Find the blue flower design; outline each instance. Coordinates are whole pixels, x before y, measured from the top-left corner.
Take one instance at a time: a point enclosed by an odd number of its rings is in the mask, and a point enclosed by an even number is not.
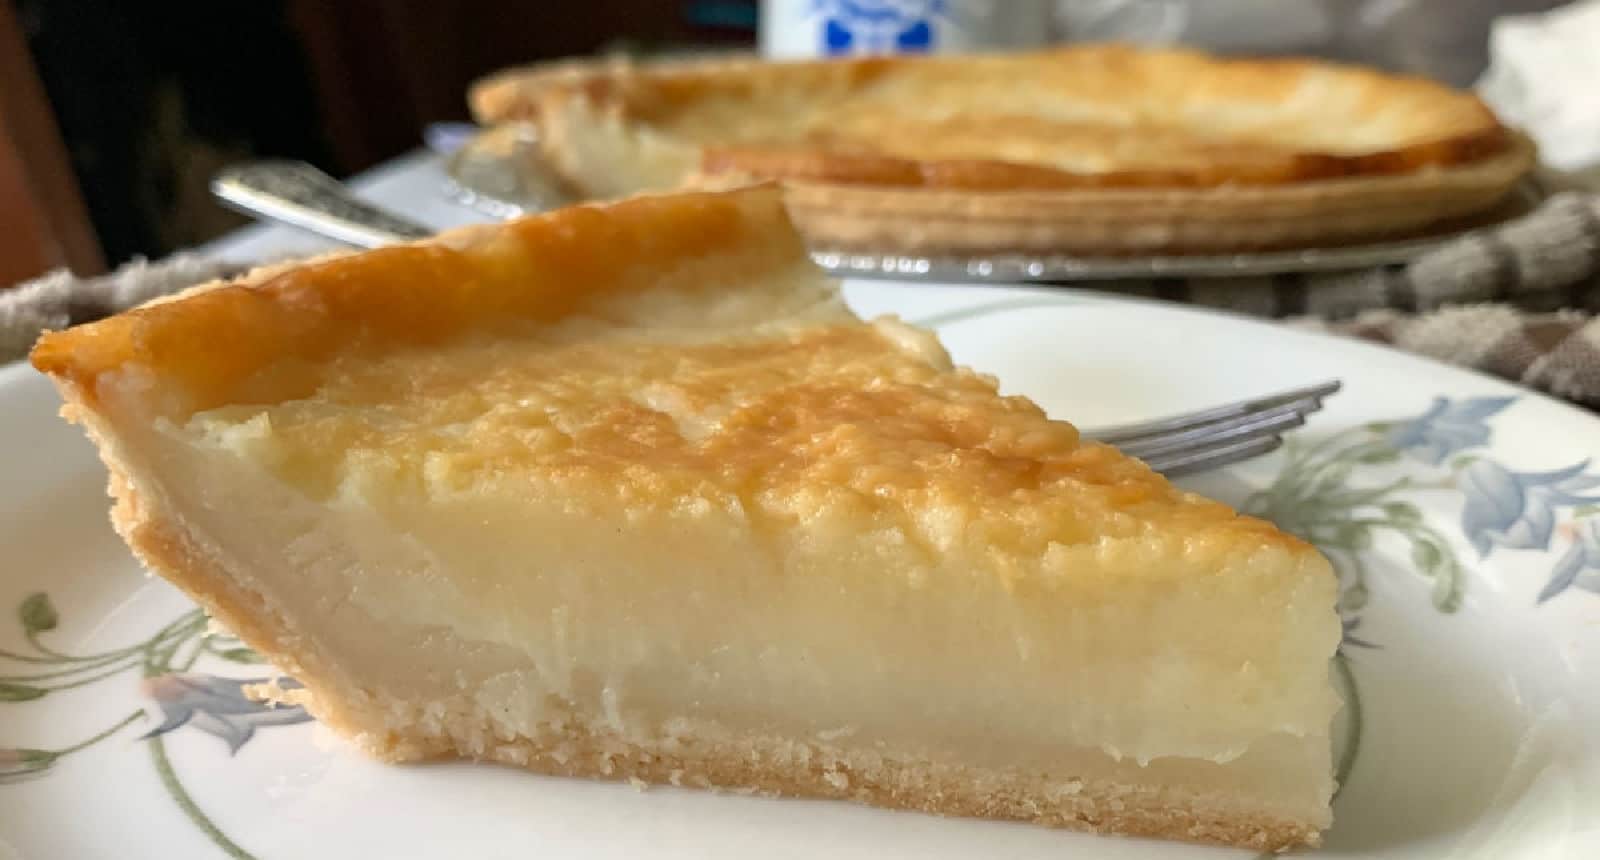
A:
[[[1491,434],[1487,419],[1511,405],[1515,397],[1480,397],[1454,401],[1446,397],[1436,397],[1428,410],[1417,418],[1391,425],[1384,434],[1389,445],[1431,465],[1438,465],[1451,455],[1466,449],[1483,446],[1489,442]]]
[[[277,705],[254,701],[243,693],[244,686],[266,683],[269,678],[235,679],[195,673],[171,673],[146,679],[142,685],[145,694],[158,704],[164,721],[143,737],[148,738],[164,734],[187,724],[222,739],[229,745],[230,753],[236,753],[253,735],[256,727],[302,723],[313,719],[302,707]],[[280,685],[287,690],[301,686],[289,679],[280,679]]]
[[[1542,603],[1574,586],[1600,594],[1600,517],[1591,516],[1572,523],[1575,542],[1554,567],[1549,581],[1538,596],[1538,602]]]
[[[1555,508],[1600,501],[1600,495],[1581,495],[1582,491],[1600,486],[1600,476],[1583,475],[1590,461],[1586,459],[1566,468],[1548,472],[1514,473],[1491,460],[1481,459],[1471,464],[1460,473],[1459,483],[1466,497],[1462,515],[1462,530],[1482,558],[1496,546],[1523,549],[1548,549],[1555,522]]]

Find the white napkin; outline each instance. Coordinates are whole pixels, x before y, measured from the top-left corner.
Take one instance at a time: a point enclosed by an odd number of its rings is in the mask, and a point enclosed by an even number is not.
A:
[[[1564,171],[1578,171],[1600,168],[1600,0],[1584,0],[1543,14],[1505,17],[1494,21],[1490,42],[1491,66],[1478,83],[1479,92],[1504,120],[1525,129],[1539,144],[1544,163]]]

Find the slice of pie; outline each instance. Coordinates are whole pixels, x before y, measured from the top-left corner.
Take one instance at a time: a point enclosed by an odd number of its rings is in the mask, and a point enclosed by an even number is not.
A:
[[[1314,843],[1330,819],[1330,660],[1340,635],[1333,573],[1312,547],[1225,506],[1178,490],[1146,467],[951,362],[932,335],[891,319],[859,321],[808,259],[772,188],[633,199],[452,232],[427,241],[263,272],[42,338],[33,354],[97,444],[110,471],[114,524],[139,557],[304,685],[303,702],[323,721],[384,760],[467,757],[560,774],[849,799],[892,807],[1267,848]]]
[[[475,85],[469,97],[478,120],[486,124],[526,121],[535,124],[545,161],[581,195],[599,197],[752,177],[781,180],[800,230],[818,248],[945,254],[1004,252],[1100,254],[1197,253],[1331,245],[1416,234],[1496,207],[1534,163],[1530,141],[1504,127],[1477,97],[1432,82],[1317,61],[1220,59],[1188,51],[1081,45],[1026,54],[872,58],[784,63],[729,58],[640,64],[612,61],[564,62],[502,72]]]

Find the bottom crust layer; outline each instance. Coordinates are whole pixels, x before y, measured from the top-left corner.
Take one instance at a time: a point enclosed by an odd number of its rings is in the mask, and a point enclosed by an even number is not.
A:
[[[926,760],[910,760],[872,751],[849,750],[816,741],[766,737],[706,740],[691,735],[672,741],[673,752],[645,748],[604,729],[573,727],[531,738],[485,740],[481,722],[448,725],[446,735],[421,735],[402,729],[371,733],[342,726],[367,752],[389,761],[460,759],[497,762],[545,774],[722,790],[742,794],[846,800],[881,807],[960,817],[1008,820],[1093,833],[1110,833],[1209,843],[1271,851],[1318,844],[1320,831],[1303,823],[1241,811],[1225,797],[1196,796],[1152,786],[1103,781],[1050,778],[1042,775],[955,766]],[[285,698],[306,705],[313,713],[333,715],[314,694],[305,697],[292,690]],[[391,714],[415,709],[404,703],[397,703]]]

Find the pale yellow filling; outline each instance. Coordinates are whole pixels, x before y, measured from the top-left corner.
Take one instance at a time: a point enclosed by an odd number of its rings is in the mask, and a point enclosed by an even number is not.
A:
[[[159,463],[167,497],[190,512],[189,529],[306,639],[301,646],[333,658],[352,687],[406,702],[436,702],[440,716],[474,706],[497,738],[537,738],[572,720],[614,731],[642,749],[671,749],[676,737],[778,736],[959,766],[1054,774],[1065,784],[1100,779],[1227,796],[1290,815],[1319,815],[1331,790],[1328,729],[1335,703],[1316,657],[1330,650],[1319,603],[1290,591],[1276,621],[1294,632],[1281,642],[1264,643],[1230,619],[1264,611],[1260,601],[1190,590],[1156,596],[1141,588],[1096,606],[1050,609],[969,576],[965,589],[894,589],[881,569],[894,554],[887,538],[831,542],[828,551],[802,549],[805,537],[774,544],[743,532],[724,514],[699,510],[619,527],[565,515],[561,503],[516,505],[461,499],[423,511],[371,505],[354,488],[329,505],[314,504],[235,452],[170,429],[134,445],[135,459]],[[1125,549],[1100,556],[1098,563],[1139,562]],[[809,570],[805,577],[785,580],[778,561]]]

